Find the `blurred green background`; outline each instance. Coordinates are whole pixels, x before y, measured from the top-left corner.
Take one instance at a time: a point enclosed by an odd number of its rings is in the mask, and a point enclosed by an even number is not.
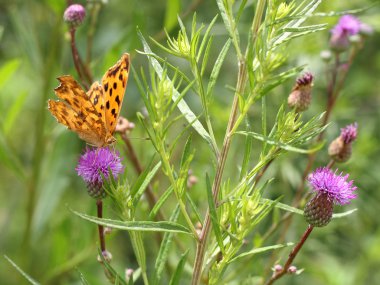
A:
[[[55,96],[53,90],[57,85],[56,77],[65,74],[77,76],[73,66],[67,27],[63,21],[62,15],[67,5],[66,1],[47,0],[35,1],[1,1],[0,2],[0,239],[0,284],[29,284],[2,256],[7,255],[27,273],[43,284],[80,284],[80,273],[84,275],[90,284],[107,284],[102,269],[96,260],[97,250],[97,230],[94,224],[87,223],[72,214],[68,208],[95,215],[95,201],[87,195],[84,184],[75,172],[77,160],[85,145],[75,134],[58,125],[47,109],[47,100]],[[333,221],[328,227],[315,230],[296,261],[297,267],[306,269],[301,275],[283,278],[278,284],[378,284],[380,277],[380,221],[378,212],[380,207],[380,130],[380,79],[380,35],[380,8],[376,6],[358,15],[360,20],[372,26],[376,32],[367,41],[350,72],[343,92],[334,111],[327,134],[327,142],[339,135],[339,128],[356,121],[359,125],[359,136],[355,144],[352,160],[338,168],[349,173],[359,189],[359,198],[344,210],[358,208],[357,212],[346,218]],[[92,70],[97,80],[125,52],[131,53],[134,69],[147,65],[146,57],[135,52],[141,45],[137,36],[136,27],[147,37],[152,36],[164,44],[163,27],[174,36],[177,30],[176,14],[182,15],[186,25],[191,24],[192,12],[196,10],[198,22],[208,24],[218,11],[214,0],[161,0],[157,1],[137,0],[108,0],[101,6],[94,32]],[[318,54],[327,47],[329,34],[327,30],[292,41],[290,46],[288,65],[305,64],[315,77],[312,106],[304,116],[308,117],[323,112],[326,98],[326,82],[324,66]],[[274,198],[285,193],[284,202],[289,202],[305,167],[306,157],[298,154],[288,154],[275,161],[265,177],[276,177],[275,183],[267,190],[267,195]],[[213,121],[218,143],[222,142],[233,93],[224,87],[235,83],[236,60],[231,51],[222,69],[212,110]],[[147,163],[154,151],[136,118],[136,113],[144,107],[132,75],[129,81],[122,114],[137,125],[131,135],[132,142],[143,165]],[[122,273],[127,267],[137,269],[127,233],[119,232],[107,237],[108,245],[114,256],[113,265]],[[206,152],[205,143],[194,135],[194,146],[198,146],[197,154],[192,166],[194,174],[201,180],[192,190],[203,212],[206,208],[203,176],[206,171],[211,173],[210,154]],[[347,2],[328,0],[321,5],[317,12],[341,11],[369,6],[376,1],[359,0]],[[260,275],[270,260],[269,254],[258,256],[248,262],[240,264],[243,276]],[[271,108],[267,113],[274,117],[279,106],[285,101],[293,83],[289,81],[275,90],[267,99]],[[241,152],[238,140],[232,147],[225,177],[234,177]],[[302,217],[296,217],[286,240],[296,241],[306,227]],[[215,36],[214,47],[218,52],[227,37],[220,17],[213,31]],[[77,33],[79,52],[84,55],[90,23],[86,20]],[[156,244],[149,242],[150,234],[145,234],[149,265],[153,263],[158,250]],[[330,29],[337,21],[337,17],[314,17],[309,21],[315,23],[328,23]],[[244,36],[253,13],[251,5],[247,10],[241,28]],[[201,111],[199,100],[190,94],[186,99],[197,114]],[[173,248],[169,260],[169,266],[175,266],[181,253],[179,249]],[[325,147],[319,155],[315,166],[324,165],[328,160]],[[127,177],[133,182],[136,176],[126,157]],[[189,282],[192,268],[187,266],[183,285]],[[260,115],[254,108],[249,116],[254,124]],[[113,211],[105,204],[106,215]],[[196,248],[190,248],[191,261]],[[122,143],[117,146],[124,155]],[[286,258],[288,248],[280,255]],[[165,179],[161,174],[156,180]],[[77,1],[85,6],[86,1]]]

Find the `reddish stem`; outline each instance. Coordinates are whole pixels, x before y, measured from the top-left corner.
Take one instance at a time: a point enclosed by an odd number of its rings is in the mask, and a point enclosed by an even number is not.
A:
[[[104,235],[104,229],[103,225],[98,225],[98,229],[101,252],[103,253],[106,252],[105,238]],[[98,218],[102,218],[102,206],[103,204],[101,199],[98,199],[96,203],[97,207],[97,216]]]
[[[293,249],[289,255],[289,256],[282,270],[274,272],[273,276],[264,284],[266,285],[270,285],[283,276],[287,273],[289,268],[300,250],[308,237],[312,231],[314,227],[312,225],[308,225],[308,227],[302,236],[300,241],[298,243]]]

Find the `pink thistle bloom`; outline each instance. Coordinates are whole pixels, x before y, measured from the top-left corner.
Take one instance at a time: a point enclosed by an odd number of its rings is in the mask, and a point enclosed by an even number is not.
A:
[[[347,173],[344,177],[342,173],[337,176],[337,170],[334,172],[326,167],[322,167],[324,168],[319,168],[308,176],[308,181],[312,188],[312,191],[317,193],[317,195],[324,194],[332,201],[336,204],[342,205],[349,204],[351,200],[356,198],[358,196],[353,192],[358,188],[353,185],[353,180],[347,181],[349,176]]]

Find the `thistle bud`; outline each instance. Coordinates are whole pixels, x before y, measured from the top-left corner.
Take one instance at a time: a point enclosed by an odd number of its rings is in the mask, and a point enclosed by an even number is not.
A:
[[[69,25],[73,27],[77,27],[82,24],[83,21],[85,17],[86,13],[85,9],[82,5],[78,4],[74,4],[69,6],[68,6],[64,13],[64,21],[68,23]]]
[[[298,78],[288,98],[288,103],[289,107],[294,108],[295,108],[296,112],[301,112],[307,110],[311,102],[311,95],[313,79],[313,75],[310,73],[305,73],[302,77]]]
[[[311,225],[317,227],[322,227],[327,225],[331,220],[333,212],[333,202],[327,194],[318,194],[312,198],[306,205],[304,211],[304,216],[307,222]]]
[[[328,149],[328,152],[330,156],[334,161],[339,162],[344,162],[348,161],[351,156],[352,152],[352,142],[356,139],[357,135],[357,123],[356,123],[349,125],[344,128],[341,129],[341,133],[339,137],[332,141]]]

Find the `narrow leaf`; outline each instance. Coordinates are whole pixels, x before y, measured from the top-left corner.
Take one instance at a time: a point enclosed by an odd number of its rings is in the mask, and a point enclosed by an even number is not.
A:
[[[31,284],[35,285],[39,285],[41,284],[36,281],[21,269],[16,263],[11,260],[8,256],[4,255],[4,257],[18,272]]]
[[[196,117],[187,104],[183,98],[177,105],[179,109],[189,123],[191,122],[193,127],[198,133],[198,134],[208,142],[217,157],[218,152],[216,144],[212,139],[208,133],[200,122]],[[163,73],[163,69],[159,62],[153,57],[148,55],[150,63],[155,70],[160,79],[162,79]],[[144,50],[148,54],[153,54],[148,44],[144,38],[140,31],[137,32],[143,44]],[[176,101],[180,94],[173,86],[173,101]],[[170,80],[167,76],[167,80],[171,81]]]
[[[280,142],[270,138],[254,132],[245,132],[241,131],[234,134],[237,134],[251,136],[256,139],[278,147],[288,151],[293,152],[307,154],[315,152],[320,149],[323,145],[324,144],[318,144],[316,145],[312,148],[308,149],[304,149],[292,146],[288,144]]]
[[[180,284],[180,281],[185,264],[187,256],[189,251],[187,250],[181,257],[181,258],[177,266],[176,270],[173,275],[170,281],[169,285],[176,285]]]
[[[265,247],[257,248],[247,252],[245,252],[235,257],[228,262],[229,264],[235,261],[244,257],[251,256],[260,253],[272,250],[279,249],[284,247],[291,246],[294,244],[292,243],[288,243],[286,244],[279,244]]]
[[[173,235],[173,233],[165,233],[157,256],[155,264],[154,279],[153,284],[159,284],[164,266],[167,260],[170,247],[172,243]],[[172,216],[171,216],[169,221],[172,222],[176,222],[178,218],[180,210],[179,206],[177,204],[177,206],[173,212]]]
[[[176,223],[164,221],[157,222],[149,221],[123,221],[108,219],[100,218],[88,215],[72,210],[71,210],[74,214],[84,219],[97,224],[117,229],[131,231],[136,231],[159,232],[174,232],[179,233],[190,234],[188,229],[182,225]]]
[[[231,41],[232,40],[228,39],[218,56],[218,57],[215,62],[213,69],[211,73],[209,82],[207,88],[206,97],[209,101],[209,99],[212,93],[222,65],[229,49],[231,42]]]
[[[149,215],[149,218],[152,219],[155,217],[159,210],[166,201],[170,195],[173,191],[174,188],[171,185],[160,197],[159,199],[151,211]]]
[[[134,194],[131,190],[131,194],[133,198],[133,202],[135,206],[136,206],[142,195],[148,186],[152,179],[154,177],[158,170],[161,166],[161,162],[160,160],[151,171],[144,171],[140,177],[143,176],[144,178],[139,187],[137,191],[135,190],[137,189],[131,188],[135,191]]]

